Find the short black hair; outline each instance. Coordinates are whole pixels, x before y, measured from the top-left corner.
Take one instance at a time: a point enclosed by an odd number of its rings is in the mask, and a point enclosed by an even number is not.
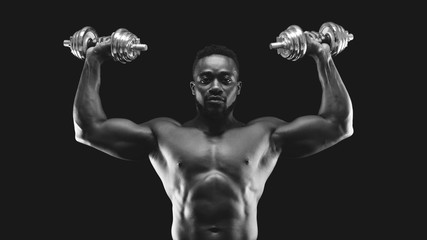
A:
[[[234,51],[227,47],[223,45],[215,44],[213,44],[206,46],[197,52],[195,59],[193,63],[193,69],[192,67],[193,73],[198,62],[201,58],[215,54],[223,55],[229,57],[235,62],[237,70],[240,73],[238,60],[237,55]]]

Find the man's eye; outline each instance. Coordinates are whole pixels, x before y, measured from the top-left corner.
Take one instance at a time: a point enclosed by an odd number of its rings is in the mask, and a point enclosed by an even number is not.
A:
[[[232,82],[232,80],[231,76],[224,76],[222,79],[223,82],[228,83]]]
[[[205,83],[209,81],[209,78],[205,76],[203,76],[199,78],[201,83]]]

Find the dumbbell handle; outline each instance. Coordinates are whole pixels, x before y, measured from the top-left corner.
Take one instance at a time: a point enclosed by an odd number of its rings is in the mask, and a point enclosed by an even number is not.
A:
[[[273,42],[275,43],[271,43],[269,46],[270,49],[278,49],[284,47],[286,47],[286,43],[284,42]],[[327,43],[330,44],[330,39],[329,35],[318,34],[320,35],[320,37],[319,42],[323,43]],[[348,41],[354,40],[352,39],[354,38],[353,34],[349,33],[348,36]]]
[[[71,41],[69,40],[64,40],[63,42],[63,46],[66,47],[70,47],[71,43]]]
[[[148,46],[145,44],[131,44],[130,48],[133,50],[143,51],[147,51],[148,50]]]
[[[278,49],[284,47],[285,44],[282,42],[273,42],[275,43],[270,43],[269,48],[272,49]],[[65,45],[65,40],[64,42],[64,47]]]
[[[148,50],[148,46],[145,44],[131,44],[129,49],[141,51],[146,51]],[[71,41],[69,40],[64,40],[63,43],[64,47],[70,47],[71,45]],[[92,44],[88,44],[89,46],[90,47],[95,46],[97,42],[95,41],[91,41]]]

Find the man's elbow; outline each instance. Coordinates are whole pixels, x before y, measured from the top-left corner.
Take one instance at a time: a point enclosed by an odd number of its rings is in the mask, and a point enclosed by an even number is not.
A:
[[[85,118],[84,115],[80,114],[77,107],[74,107],[73,114],[73,122],[74,126],[75,140],[80,143],[87,145],[90,145],[89,140],[91,130],[94,126],[93,121],[90,120],[92,119]]]
[[[76,121],[74,121],[74,124],[75,140],[78,142],[86,145],[90,145],[88,140],[87,135],[85,132]]]
[[[340,134],[339,133],[341,141],[342,140],[351,137],[354,133],[353,123],[352,116],[349,116],[343,121],[339,124]]]
[[[349,126],[343,131],[342,135],[342,139],[345,139],[351,137],[354,133],[354,128],[351,126]]]

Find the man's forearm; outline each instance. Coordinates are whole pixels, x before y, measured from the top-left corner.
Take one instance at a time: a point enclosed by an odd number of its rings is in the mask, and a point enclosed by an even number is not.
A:
[[[80,129],[84,130],[88,129],[93,123],[107,119],[103,110],[99,94],[100,81],[101,63],[96,61],[92,61],[86,60],[84,64],[82,72],[76,94],[74,102],[73,114],[75,125],[76,123]]]
[[[321,105],[318,114],[328,119],[331,119],[335,121],[347,130],[351,131],[352,117],[353,113],[351,100],[349,95],[343,82],[334,63],[330,54],[321,54],[314,58],[316,62],[320,81],[323,89],[322,100]]]

